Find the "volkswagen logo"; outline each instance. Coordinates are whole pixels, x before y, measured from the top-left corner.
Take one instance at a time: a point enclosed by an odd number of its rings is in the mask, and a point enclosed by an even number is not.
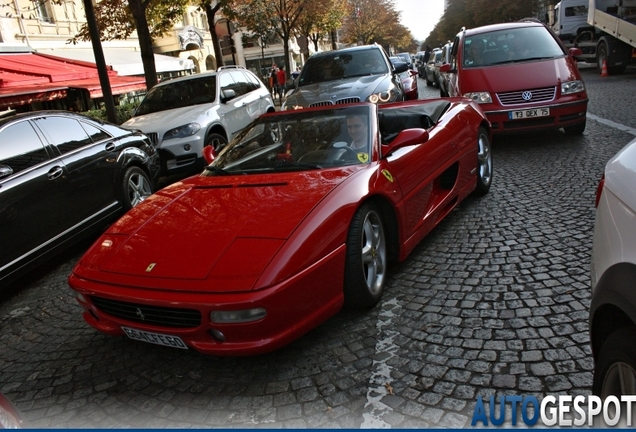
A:
[[[140,308],[137,308],[136,310],[136,314],[142,321],[145,320],[145,317]]]
[[[531,100],[532,98],[532,93],[529,91],[524,91],[522,94],[522,98],[527,101]]]

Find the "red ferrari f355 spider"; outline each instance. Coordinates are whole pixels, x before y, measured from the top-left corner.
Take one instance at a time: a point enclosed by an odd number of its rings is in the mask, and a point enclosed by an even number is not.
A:
[[[486,194],[492,181],[491,126],[476,103],[468,99],[454,98],[379,105],[366,103],[294,110],[263,115],[239,134],[199,175],[183,180],[155,193],[112,225],[82,257],[69,278],[88,324],[105,333],[215,355],[246,355],[266,352],[287,344],[336,314],[344,305],[369,308],[378,302],[383,292],[389,263],[404,260],[421,239],[470,193]]]

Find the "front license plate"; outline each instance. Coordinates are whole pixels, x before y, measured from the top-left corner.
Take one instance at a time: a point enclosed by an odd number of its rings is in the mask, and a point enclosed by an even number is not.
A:
[[[509,118],[510,120],[531,118],[549,116],[550,114],[550,108],[537,108],[535,109],[521,110],[509,112]]]
[[[125,327],[121,327],[128,337],[134,340],[142,341],[165,346],[183,349],[188,349],[187,345],[177,336],[166,335],[143,331]]]

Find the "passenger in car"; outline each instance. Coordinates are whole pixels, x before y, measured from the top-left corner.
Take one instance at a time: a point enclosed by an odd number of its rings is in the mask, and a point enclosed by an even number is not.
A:
[[[485,47],[483,40],[479,38],[473,38],[467,48],[467,54],[464,63],[467,66],[475,66],[484,65],[483,54]]]

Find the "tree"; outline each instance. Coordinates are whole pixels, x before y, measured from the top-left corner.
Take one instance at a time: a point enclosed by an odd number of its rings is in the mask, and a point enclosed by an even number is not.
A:
[[[338,28],[342,25],[342,21],[347,12],[348,7],[347,0],[325,0],[321,2],[314,1],[307,4],[301,16],[298,21],[298,31],[299,35],[304,36],[314,44],[314,51],[318,51],[318,42],[323,39],[333,30]]]
[[[298,25],[298,21],[302,14],[305,7],[315,0],[235,0],[233,10],[224,9],[224,13],[228,16],[237,20],[240,26],[246,27],[248,31],[255,32],[256,29],[262,25],[269,25],[282,40],[284,49],[285,65],[285,70],[290,71],[289,52],[289,39],[296,30]]]
[[[154,58],[154,53],[152,49],[153,39],[162,36],[172,29],[175,22],[183,16],[188,0],[103,0],[95,4],[95,15],[101,40],[127,39],[136,29],[139,40],[140,52],[144,69],[146,83],[148,90],[158,83]],[[78,33],[70,41],[75,44],[79,41],[85,41],[90,40],[90,33],[87,24],[84,24]]]
[[[368,44],[382,40],[387,41],[392,40],[391,32],[396,30],[401,31],[398,26],[400,21],[400,16],[399,12],[395,10],[392,0],[354,0],[350,0],[349,9],[343,25],[344,40],[349,43],[354,44]]]
[[[449,0],[448,6],[439,22],[424,43],[432,46],[439,46],[449,40],[453,40],[461,27],[472,28],[490,24],[515,21],[529,17],[537,17],[539,9],[539,0],[530,0],[521,2],[517,0],[500,0],[496,2],[489,0]]]

